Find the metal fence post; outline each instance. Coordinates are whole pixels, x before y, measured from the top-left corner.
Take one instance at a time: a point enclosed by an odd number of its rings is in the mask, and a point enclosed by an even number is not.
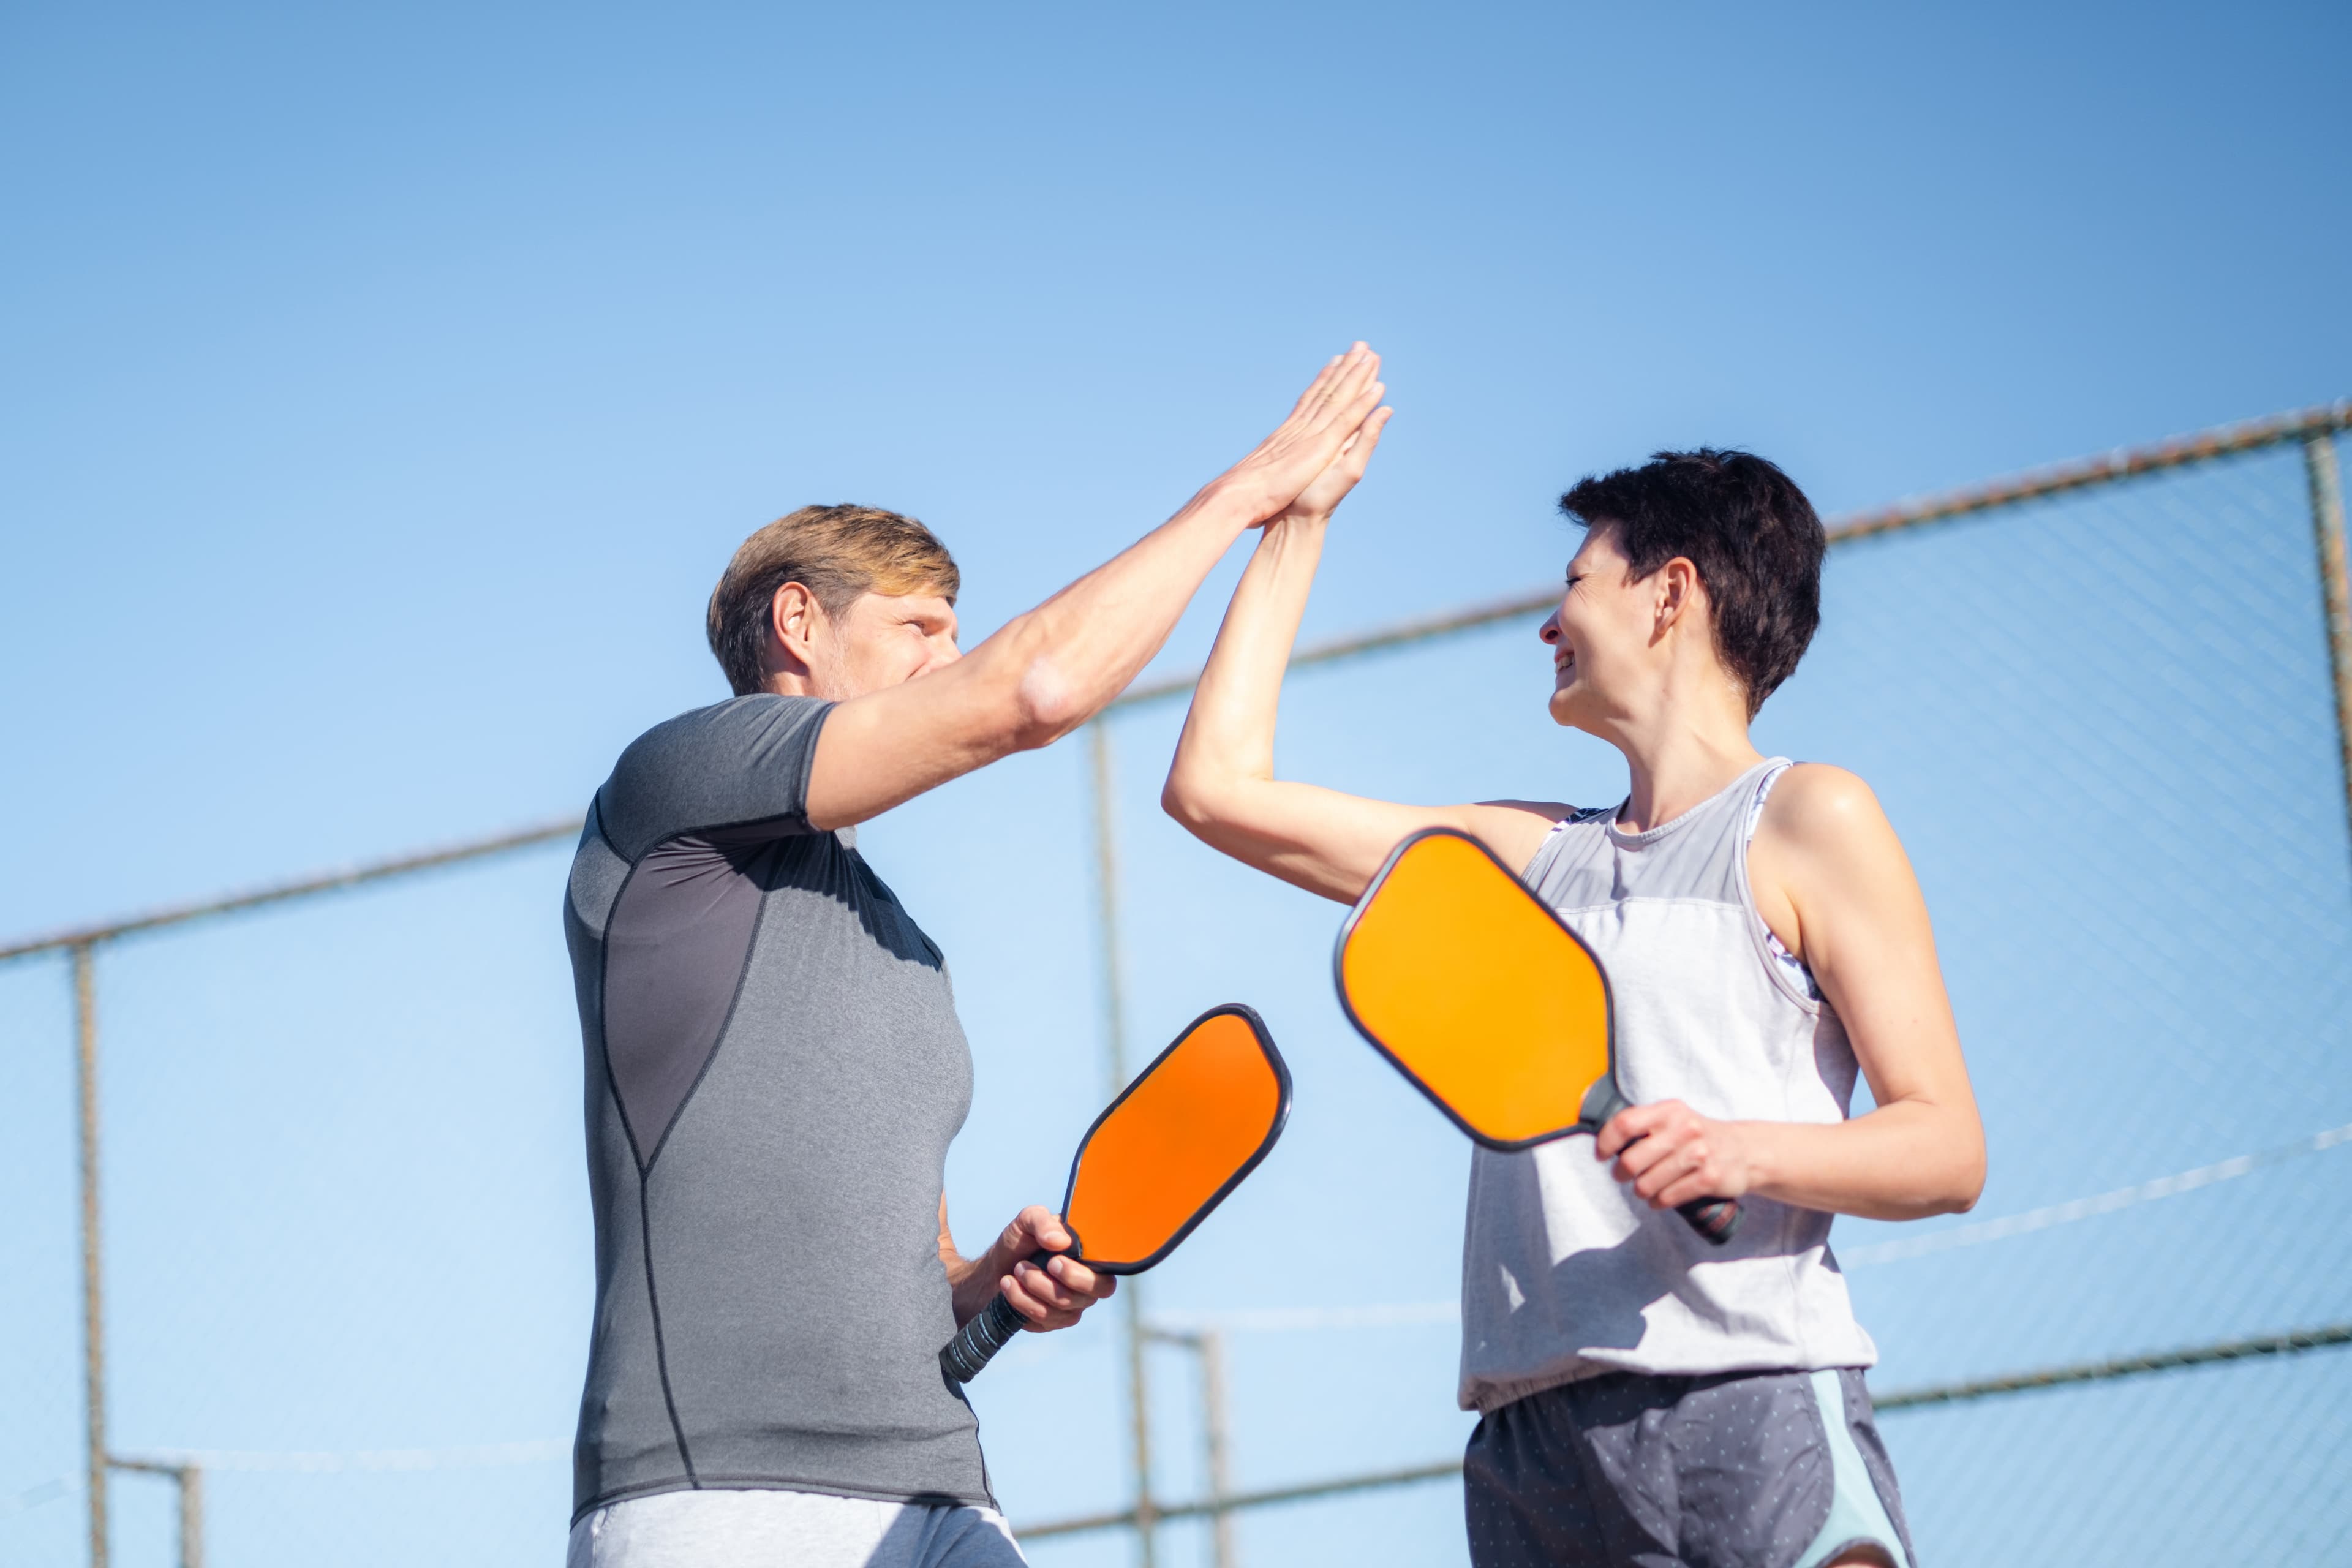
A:
[[[70,948],[76,1016],[81,1260],[82,1264],[87,1495],[90,1568],[109,1568],[108,1477],[100,1185],[100,1129],[97,1030],[94,1005],[94,952],[91,942],[82,942]]]
[[[191,1462],[179,1470],[180,1496],[180,1531],[181,1568],[203,1568],[203,1473],[200,1467]]]
[[[203,1499],[202,1467],[194,1459],[142,1458],[116,1457],[109,1460],[112,1468],[169,1478],[174,1484],[177,1495],[179,1534],[179,1568],[203,1568]]]
[[[1116,1094],[1127,1082],[1121,964],[1118,943],[1118,900],[1111,757],[1107,721],[1099,716],[1088,728],[1095,828],[1099,931],[1105,1010],[1104,1026],[1110,1092]],[[1155,1568],[1157,1510],[1151,1489],[1150,1412],[1140,1279],[1130,1276],[1122,1288],[1131,1400],[1131,1438],[1135,1498],[1134,1513],[1141,1568]]]
[[[2345,510],[2336,438],[2332,431],[2321,430],[2307,436],[2303,443],[2335,698],[2339,752],[2348,826],[2352,826],[2352,583],[2348,583]]]
[[[1189,1350],[1198,1356],[1201,1378],[1204,1453],[1208,1495],[1197,1511],[1207,1511],[1212,1522],[1212,1560],[1213,1568],[1235,1568],[1236,1559],[1233,1530],[1223,1333],[1211,1327],[1194,1332],[1156,1326],[1146,1332],[1155,1342]]]

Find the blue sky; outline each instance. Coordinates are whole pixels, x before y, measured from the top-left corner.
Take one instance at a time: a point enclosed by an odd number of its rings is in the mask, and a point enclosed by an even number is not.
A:
[[[0,25],[0,654],[7,667],[0,931],[38,930],[575,810],[640,729],[724,692],[700,638],[700,602],[737,540],[803,501],[859,499],[925,517],[961,559],[974,637],[1121,546],[1252,443],[1324,355],[1360,335],[1385,351],[1398,417],[1308,613],[1314,636],[1549,581],[1569,546],[1549,501],[1576,475],[1678,442],[1743,444],[1779,458],[1830,511],[2352,391],[2340,8],[1701,6],[825,12],[822,11],[16,7]],[[1832,567],[1830,630],[1761,734],[1872,775],[1920,855],[1988,1099],[2022,1130],[1987,1213],[2120,1186],[2352,1120],[2327,975],[2342,968],[2341,817],[2329,816],[2289,463],[2232,470],[2198,501],[2070,511],[2023,562],[1988,533]],[[126,1444],[260,1450],[443,1447],[562,1436],[575,1398],[588,1284],[572,1025],[553,915],[562,854],[123,950],[105,959],[119,1434]],[[1461,1152],[1336,1032],[1318,965],[1338,911],[1248,883],[1148,818],[1172,712],[1121,725],[1120,808],[1133,863],[1131,1030],[1147,1043],[1228,993],[1262,1002],[1301,1068],[1301,1119],[1266,1179],[1151,1286],[1169,1310],[1443,1301],[1455,1269]],[[1079,754],[1067,746],[957,785],[873,828],[870,853],[951,956],[982,1084],[950,1178],[961,1227],[1048,1189],[1100,1088]],[[1605,798],[1613,763],[1540,723],[1515,630],[1301,684],[1284,763],[1360,788]],[[13,1268],[0,1319],[0,1500],[73,1468],[71,1221],[64,984],[53,965],[0,971]],[[1441,1453],[1459,1438],[1443,1324],[1236,1342],[1238,1462],[1252,1485]],[[224,1479],[215,1525],[246,1562],[315,1555],[339,1520],[443,1516],[448,1561],[551,1559],[563,1511],[561,1464],[407,1477]],[[1111,1336],[1094,1327],[991,1373],[990,1451],[1020,1518],[1117,1500]],[[2098,1076],[2055,1043],[2225,1030],[2242,996],[2282,1051],[2206,1119],[2084,1117]],[[1253,1524],[1252,1551],[1428,1563],[1459,1550],[1442,1488]],[[2215,999],[2149,1000],[2150,909],[2211,908],[2251,880],[2273,917],[2242,916],[2248,986]],[[1889,1285],[1882,1339],[1926,1372],[2074,1353],[2024,1328],[2080,1310],[2059,1269],[2056,1305],[2003,1285],[1969,1351]],[[2110,1324],[2084,1342],[2127,1349],[2303,1301],[2252,1288],[2201,1319]],[[0,1519],[34,1561],[75,1562],[70,1502]],[[2046,802],[2082,855],[2027,854],[1981,826]],[[2048,785],[2032,733],[2078,740],[2098,786]],[[1232,562],[1171,644],[1171,668],[1203,652]],[[2139,1251],[2101,1241],[2104,1289],[2145,1300]],[[1958,671],[1966,699],[1922,717],[1931,670]],[[139,1551],[161,1518],[125,1483]]]

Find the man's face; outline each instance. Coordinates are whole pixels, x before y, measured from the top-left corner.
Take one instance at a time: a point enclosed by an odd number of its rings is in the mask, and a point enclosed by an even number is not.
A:
[[[824,627],[815,676],[821,695],[839,701],[896,686],[959,658],[957,615],[951,602],[935,594],[886,595],[867,592],[851,603],[838,618]]]

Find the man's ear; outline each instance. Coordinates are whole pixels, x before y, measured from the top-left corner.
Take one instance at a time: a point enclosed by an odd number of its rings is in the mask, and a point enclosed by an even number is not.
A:
[[[796,581],[789,581],[776,590],[771,603],[769,658],[774,672],[807,677],[816,666],[816,646],[830,627],[822,605],[807,586]]]

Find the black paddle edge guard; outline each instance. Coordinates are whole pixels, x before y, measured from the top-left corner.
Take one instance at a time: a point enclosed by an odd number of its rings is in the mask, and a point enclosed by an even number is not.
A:
[[[1284,1131],[1293,1102],[1293,1079],[1261,1016],[1244,1004],[1226,1004],[1213,1007],[1194,1019],[1098,1114],[1081,1139],[1066,1188],[1062,1212],[1066,1216],[1086,1149],[1107,1120],[1161,1063],[1203,1026],[1218,1016],[1233,1016],[1244,1021],[1277,1081],[1277,1103],[1267,1131],[1256,1149],[1162,1247],[1139,1262],[1100,1261],[1084,1256],[1082,1237],[1064,1218],[1074,1246],[1065,1253],[1095,1271],[1113,1277],[1142,1273],[1164,1259],[1265,1159]],[[1026,1321],[999,1290],[939,1353],[942,1373],[955,1384],[969,1384],[1024,1329]],[[1039,1253],[1032,1260],[1043,1268],[1051,1255]]]
[[[1462,1117],[1377,1036],[1355,1011],[1346,984],[1345,962],[1348,945],[1370,904],[1408,850],[1426,839],[1450,838],[1470,846],[1514,884],[1526,890],[1526,883],[1479,838],[1454,828],[1433,827],[1415,831],[1397,843],[1344,919],[1333,948],[1332,970],[1335,991],[1349,1022],[1391,1065],[1464,1133],[1483,1147],[1504,1152],[1519,1152],[1580,1132],[1597,1135],[1608,1119],[1629,1105],[1615,1079],[1614,997],[1607,969],[1591,949],[1544,900],[1528,892],[1529,900],[1589,958],[1601,984],[1608,1027],[1609,1068],[1588,1089],[1574,1122],[1522,1139],[1504,1141],[1483,1132]],[[1726,1246],[1739,1226],[1742,1211],[1736,1200],[1703,1197],[1677,1206],[1676,1212],[1711,1246]]]
[[[1347,948],[1366,910],[1408,850],[1430,838],[1451,838],[1469,845],[1522,889],[1526,884],[1477,837],[1452,828],[1434,827],[1414,831],[1395,846],[1343,921],[1333,948],[1332,976],[1341,1010],[1356,1031],[1463,1133],[1483,1147],[1507,1152],[1522,1151],[1579,1132],[1596,1133],[1606,1118],[1595,1122],[1590,1118],[1601,1085],[1608,1084],[1607,1099],[1621,1106],[1626,1103],[1614,1084],[1614,1002],[1609,976],[1598,955],[1540,900],[1532,900],[1552,923],[1591,959],[1601,983],[1610,1034],[1610,1070],[1589,1089],[1578,1121],[1523,1139],[1505,1140],[1485,1133],[1463,1118],[1370,1029],[1354,1009],[1344,977]]]
[[[1090,1124],[1073,1158],[1061,1212],[1066,1216],[1073,1197],[1080,1163],[1095,1133],[1151,1073],[1203,1025],[1223,1015],[1237,1017],[1246,1025],[1277,1080],[1277,1104],[1267,1132],[1257,1148],[1161,1247],[1139,1261],[1099,1260],[1084,1255],[1082,1237],[1071,1230],[1076,1247],[1067,1254],[1097,1272],[1118,1276],[1139,1274],[1161,1262],[1262,1163],[1285,1130],[1293,1101],[1293,1079],[1260,1015],[1244,1004],[1230,1003],[1212,1007],[1189,1023],[1120,1092]]]

